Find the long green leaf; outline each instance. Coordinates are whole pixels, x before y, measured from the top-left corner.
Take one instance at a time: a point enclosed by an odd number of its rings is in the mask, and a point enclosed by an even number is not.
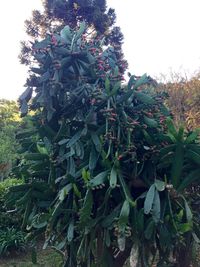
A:
[[[92,211],[93,203],[93,197],[92,193],[90,189],[88,189],[85,196],[83,206],[80,211],[80,225],[82,226],[86,225],[90,217]]]
[[[155,184],[153,184],[149,189],[149,191],[147,193],[144,204],[144,212],[145,214],[149,214],[152,208],[153,204],[154,197],[155,195]]]
[[[157,190],[155,190],[154,198],[153,203],[152,216],[156,224],[157,223],[160,221],[160,214],[161,210],[160,203],[160,198],[159,194]]]
[[[139,92],[135,92],[134,95],[136,98],[136,99],[145,104],[149,105],[153,105],[155,102],[155,100],[150,96],[144,93]]]
[[[115,188],[117,183],[117,173],[115,167],[116,166],[113,166],[111,171],[110,178],[110,186],[111,188]]]
[[[95,187],[100,185],[104,183],[106,183],[104,182],[108,179],[106,179],[108,175],[108,171],[103,171],[105,172],[102,172],[89,181],[88,184],[90,187]]]
[[[176,188],[179,186],[179,185],[181,177],[183,165],[184,159],[184,150],[182,144],[177,144],[176,150],[175,151],[174,158],[171,171],[171,177],[172,183],[175,189]]]
[[[82,133],[82,131],[78,131],[69,141],[67,144],[68,147],[70,147],[74,145],[81,137]]]

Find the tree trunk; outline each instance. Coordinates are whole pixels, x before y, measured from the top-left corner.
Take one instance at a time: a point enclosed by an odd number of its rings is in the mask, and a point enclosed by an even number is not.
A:
[[[131,247],[126,247],[125,251],[119,253],[119,255],[115,258],[114,263],[114,267],[123,267],[125,263],[130,256],[131,251]]]
[[[186,241],[186,245],[179,248],[181,249],[178,250],[177,259],[177,267],[189,267],[191,266],[192,256],[192,248],[191,237],[191,233],[188,233],[188,235]]]
[[[180,248],[177,259],[177,267],[190,267],[191,265],[191,249],[189,248],[183,247],[185,248]]]

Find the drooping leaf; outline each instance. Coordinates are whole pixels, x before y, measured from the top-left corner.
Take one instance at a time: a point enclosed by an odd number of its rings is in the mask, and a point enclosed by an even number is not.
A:
[[[153,202],[152,215],[153,218],[156,224],[157,223],[161,220],[160,219],[161,208],[160,205],[160,198],[159,194],[157,190],[155,190],[154,198]]]
[[[20,101],[24,102],[22,101],[26,100],[27,103],[30,99],[31,98],[33,89],[30,87],[29,87],[20,95],[19,100]]]
[[[95,187],[105,183],[108,173],[108,171],[106,171],[99,173],[99,174],[89,181],[88,184],[90,187]]]
[[[69,141],[67,145],[69,147],[73,146],[81,137],[82,133],[82,131],[78,131]]]
[[[145,230],[144,234],[146,239],[148,240],[152,239],[155,229],[155,224],[153,220],[150,220]]]
[[[158,126],[158,124],[156,120],[151,118],[149,118],[146,116],[144,116],[144,120],[145,124],[151,128],[154,128]]]
[[[149,105],[153,105],[155,102],[155,100],[150,96],[144,93],[140,92],[135,92],[134,95],[136,98],[136,99],[145,104]]]
[[[89,168],[90,170],[94,170],[96,166],[98,159],[98,155],[94,147],[95,146],[92,146],[89,159]]]
[[[172,183],[175,188],[177,188],[179,185],[182,171],[184,159],[184,150],[182,144],[177,144],[176,150],[175,151],[174,158],[171,171],[171,177]]]
[[[165,190],[165,182],[164,182],[160,180],[157,180],[156,178],[155,182],[155,186],[158,191],[162,191]]]
[[[118,237],[118,244],[120,251],[124,251],[125,249],[125,245],[126,239],[125,232],[126,226],[129,220],[130,206],[129,202],[126,200],[125,200],[122,206],[122,207],[119,218],[118,223],[119,231],[120,233]]]
[[[115,188],[117,183],[117,173],[115,168],[114,165],[111,171],[110,178],[110,186],[111,188]]]
[[[100,152],[101,150],[101,146],[102,148],[101,142],[97,134],[95,133],[91,133],[92,140],[94,144],[97,151]]]
[[[67,234],[67,238],[68,242],[71,242],[73,240],[74,236],[74,222],[72,219],[69,224]]]
[[[186,215],[187,221],[190,222],[192,221],[193,215],[191,210],[186,199],[183,197],[182,197],[184,201]]]
[[[123,227],[122,228],[127,225],[128,221],[128,217],[130,212],[130,205],[128,201],[126,200],[125,200],[122,206],[118,222],[119,223],[119,227]]]
[[[68,195],[72,188],[72,184],[71,183],[62,188],[59,192],[59,200],[62,202],[66,197]]]
[[[83,206],[80,211],[80,225],[84,225],[87,224],[88,221],[90,217],[92,210],[93,202],[93,198],[92,193],[90,189],[88,189],[85,196]]]
[[[134,86],[134,90],[135,89],[144,84],[147,82],[148,82],[148,77],[146,73],[144,74],[140,77],[140,78],[136,80],[136,82]]]
[[[152,208],[153,204],[153,202],[155,194],[155,184],[152,184],[147,193],[144,204],[144,212],[145,214],[149,214]]]

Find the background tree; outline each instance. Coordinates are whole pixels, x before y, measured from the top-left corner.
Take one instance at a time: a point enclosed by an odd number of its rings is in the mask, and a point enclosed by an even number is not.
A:
[[[3,99],[0,99],[0,175],[1,179],[3,179],[7,177],[12,168],[12,164],[13,164],[17,157],[16,150],[18,145],[15,136],[18,129],[20,123],[19,108],[16,102]]]
[[[44,11],[42,12],[34,9],[31,20],[26,20],[25,24],[27,33],[33,40],[37,40],[38,38],[43,37],[46,32],[52,33],[57,27],[68,25],[74,29],[81,21],[86,21],[90,28],[93,33],[93,39],[95,35],[97,38],[102,38],[102,34],[105,39],[105,45],[110,45],[115,48],[115,53],[118,59],[118,65],[122,74],[127,68],[127,63],[124,57],[122,50],[123,36],[119,27],[114,26],[116,21],[116,15],[114,9],[110,8],[107,11],[106,1],[104,0],[58,0],[44,0],[43,3]],[[22,49],[20,57],[22,64],[30,64],[31,60],[31,54],[30,43],[22,42]]]
[[[182,124],[186,126],[188,130],[194,129],[200,127],[200,114],[199,110],[200,100],[200,86],[199,73],[189,79],[186,74],[185,76],[178,73],[172,73],[170,79],[172,81],[168,82],[165,81],[159,85],[159,90],[164,91],[168,94],[168,98],[166,102],[167,105],[173,114],[176,125]]]

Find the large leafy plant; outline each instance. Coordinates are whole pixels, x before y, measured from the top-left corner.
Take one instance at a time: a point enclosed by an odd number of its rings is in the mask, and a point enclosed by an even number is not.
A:
[[[26,152],[23,161],[19,167],[26,183],[10,189],[8,204],[16,203],[24,212],[23,226],[34,236],[45,232],[46,239],[44,246],[51,245],[62,251],[66,257],[65,266],[122,266],[132,251],[141,266],[146,266],[159,249],[160,265],[166,263],[166,257],[173,249],[171,242],[175,240],[178,234],[179,240],[184,240],[184,226],[192,232],[192,216],[189,206],[182,196],[185,206],[177,202],[172,206],[173,195],[168,191],[172,183],[176,191],[181,178],[174,175],[173,160],[165,162],[162,149],[172,148],[169,139],[165,134],[167,127],[165,122],[168,112],[164,106],[162,94],[157,94],[154,89],[155,83],[151,78],[145,75],[141,77],[131,76],[127,84],[123,84],[123,76],[119,73],[118,62],[111,47],[106,48],[102,39],[94,38],[83,22],[78,30],[73,30],[67,26],[59,33],[47,35],[46,39],[33,44],[32,54],[35,65],[27,82],[27,90],[20,96],[21,112],[25,115],[29,108],[37,111],[36,116],[38,120],[37,133],[27,132],[17,135],[21,139],[22,149]],[[172,168],[172,173],[168,174],[168,168]],[[181,221],[178,229],[176,221]],[[32,99],[30,106],[27,103]]]

